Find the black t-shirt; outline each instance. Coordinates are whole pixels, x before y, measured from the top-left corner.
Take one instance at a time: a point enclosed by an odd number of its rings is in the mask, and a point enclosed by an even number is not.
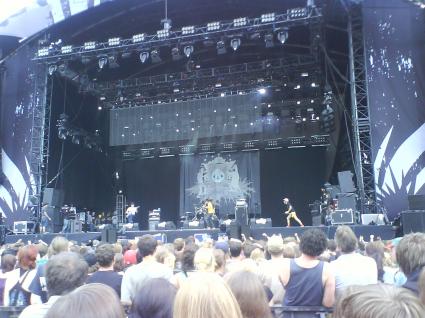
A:
[[[284,212],[287,212],[289,209],[291,214],[291,212],[294,212],[294,210],[291,204],[288,202],[288,204],[285,204],[284,202]]]
[[[113,271],[97,271],[87,278],[87,283],[99,283],[107,285],[114,289],[117,293],[120,299],[121,293],[121,288],[122,278],[123,276]]]

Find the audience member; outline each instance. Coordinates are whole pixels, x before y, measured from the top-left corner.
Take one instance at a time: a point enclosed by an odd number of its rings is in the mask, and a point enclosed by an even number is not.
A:
[[[184,281],[196,271],[194,263],[194,260],[195,254],[197,250],[197,246],[193,244],[188,244],[190,245],[185,245],[182,255],[181,271],[175,274],[171,280],[172,284],[177,288],[179,288],[183,281]]]
[[[248,271],[238,271],[226,275],[225,279],[236,299],[238,303],[244,318],[255,318],[259,317],[264,318],[271,318],[271,313],[264,287],[257,275]]]
[[[339,293],[348,286],[355,285],[361,285],[376,284],[377,282],[378,272],[376,263],[372,258],[364,256],[356,252],[357,244],[357,239],[351,228],[347,226],[339,226],[336,231],[335,237],[335,241],[337,245],[337,249],[341,254],[335,261],[331,262],[332,272],[335,274],[336,288],[337,293]]]
[[[158,246],[158,247],[155,253],[155,257],[156,261],[167,266],[168,267],[172,270],[174,270],[175,262],[176,258],[174,254],[170,251],[168,247],[164,246]]]
[[[8,277],[10,272],[14,270],[16,263],[16,257],[14,254],[10,254],[6,253],[3,252],[2,256],[1,257],[1,263],[0,284],[0,306],[4,305],[3,300],[4,302],[4,292],[6,281]]]
[[[45,316],[45,318],[91,318],[95,317],[108,318],[124,318],[125,314],[123,308],[115,291],[109,286],[102,284],[88,284],[80,287],[67,295],[60,298],[54,303]]]
[[[318,258],[325,250],[327,246],[327,239],[323,231],[316,229],[309,229],[303,233],[300,243],[301,256],[295,259],[285,259],[281,268],[280,279],[285,288],[285,293],[283,305],[288,306],[321,306],[330,307],[333,305],[335,296],[335,279],[331,271],[329,264],[318,260]],[[296,314],[295,317],[313,317],[312,315]]]
[[[170,282],[162,278],[154,278],[146,282],[138,292],[134,300],[130,311],[129,318],[173,318],[173,305],[177,290]]]
[[[154,255],[158,244],[156,239],[151,235],[143,235],[138,242],[138,250],[143,260],[141,263],[128,268],[123,277],[121,291],[121,300],[124,302],[131,303],[139,290],[145,282],[152,278],[163,278],[170,280],[173,275],[173,271],[167,266],[156,261]]]
[[[377,267],[377,277],[378,281],[383,282],[384,271],[384,267],[385,247],[382,241],[378,240],[379,241],[373,241],[368,243],[365,248],[366,254],[368,256],[375,260]]]
[[[204,248],[204,247],[197,250],[194,257],[194,262],[195,268],[197,271],[206,272],[214,272],[216,266],[214,254],[212,248]]]
[[[336,305],[334,313],[334,318],[423,318],[425,315],[425,310],[423,306],[416,297],[412,293],[405,289],[390,285],[384,284],[360,286],[353,286],[349,287],[343,292]]]
[[[188,278],[180,288],[177,293],[174,305],[174,312],[173,317],[176,318],[200,317],[205,318],[243,318],[238,304],[232,292],[224,280],[215,274],[211,273],[200,273]]]
[[[215,272],[221,276],[223,276],[225,273],[226,256],[222,249],[214,249],[213,252],[215,259],[215,264],[216,264],[215,268]]]
[[[5,306],[26,306],[30,305],[31,293],[29,290],[29,285],[34,276],[38,251],[35,245],[28,245],[19,249],[17,257],[18,261],[17,268],[9,273],[5,283],[4,292],[4,297],[3,301]]]
[[[43,304],[34,304],[27,307],[18,318],[42,318],[57,300],[62,296],[74,290],[80,286],[83,285],[87,277],[88,271],[88,265],[78,254],[71,252],[64,252],[50,258],[46,265],[45,274],[47,289],[49,297],[48,302]]]
[[[407,279],[406,283],[402,286],[417,294],[419,293],[418,288],[418,284],[419,276],[421,271],[425,266],[425,233],[412,233],[404,236],[397,247],[396,252],[396,256],[397,262],[405,275],[406,275]]]
[[[125,274],[124,273],[125,266],[124,262],[124,258],[123,254],[119,253],[116,253],[114,256],[114,261],[113,270],[121,275]]]
[[[242,252],[242,243],[240,240],[234,239],[230,239],[229,241],[229,245],[230,259],[227,260],[226,265],[226,272],[236,271],[241,269],[242,268],[242,264],[241,263],[244,258],[244,256]]]
[[[391,240],[387,246],[389,250],[389,255],[386,259],[386,264],[384,264],[384,275],[383,277],[384,283],[391,284],[398,286],[401,286],[406,283],[407,279],[406,277],[399,267],[396,260],[396,249],[398,245],[402,238],[398,237]]]
[[[121,285],[123,276],[115,272],[113,268],[114,264],[114,258],[115,254],[114,252],[114,248],[112,244],[102,244],[96,248],[96,257],[99,268],[97,272],[93,273],[87,280],[87,283],[101,283],[109,286],[114,289],[120,298],[121,292]]]

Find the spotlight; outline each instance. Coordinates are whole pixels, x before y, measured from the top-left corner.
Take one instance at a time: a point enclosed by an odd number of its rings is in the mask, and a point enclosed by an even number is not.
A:
[[[235,51],[239,48],[241,44],[241,40],[239,38],[235,38],[233,39],[232,39],[230,43],[233,50]]]
[[[265,46],[266,48],[270,48],[274,47],[274,37],[273,33],[268,33],[264,36]]]
[[[266,94],[266,89],[264,88],[260,88],[259,90],[258,88],[258,93],[262,95]]]
[[[281,44],[284,44],[286,41],[288,37],[288,31],[286,30],[282,31],[279,31],[277,35],[277,39],[279,40]]]
[[[184,51],[185,56],[188,58],[190,57],[194,50],[194,49],[193,45],[187,45],[189,46],[185,46],[183,51]]]
[[[53,64],[51,65],[49,65],[48,70],[48,72],[50,76],[54,74],[55,73],[57,69],[57,65]]]
[[[261,21],[262,23],[273,22],[275,21],[275,13],[270,13],[266,14],[262,14],[261,17]]]
[[[61,47],[61,53],[63,54],[67,54],[72,53],[73,48],[72,45],[67,45],[69,46],[65,46]]]
[[[88,42],[85,42],[84,45],[84,50],[94,50],[96,47],[96,42],[92,41]]]
[[[221,22],[212,22],[207,24],[207,30],[208,32],[213,31],[219,30],[221,26],[220,23]]]
[[[326,132],[330,133],[334,131],[335,129],[335,116],[334,111],[330,105],[326,105],[326,108],[322,111],[321,116],[322,114],[322,120],[321,125],[323,130]]]
[[[75,135],[72,137],[72,141],[71,139],[72,143],[73,143],[77,145],[81,144],[80,143],[80,140],[79,136]]]
[[[66,140],[67,138],[67,131],[65,127],[59,127],[58,130],[58,138],[62,140]]]
[[[108,39],[108,45],[111,46],[116,46],[120,44],[121,40],[119,37],[116,37]]]
[[[98,62],[98,66],[100,70],[104,69],[105,65],[106,66],[108,62],[108,57],[106,56],[101,56],[100,58],[99,56]]]
[[[234,18],[233,23],[234,27],[246,26],[247,24],[247,19],[246,17],[243,17],[235,19]]]
[[[169,29],[165,29],[161,30],[158,30],[157,33],[157,37],[160,39],[164,39],[169,37]]]
[[[144,63],[142,64],[146,63],[149,57],[149,52],[142,52],[139,54],[139,58],[141,62],[142,63]]]
[[[217,54],[221,55],[226,53],[227,52],[225,44],[226,43],[222,40],[221,40],[217,42],[217,47],[216,45],[217,50]]]
[[[139,43],[144,41],[145,39],[145,34],[135,34],[137,35],[133,35],[132,40],[133,43]]]
[[[182,27],[181,32],[182,30],[182,35],[187,35],[196,33],[195,32],[195,27],[193,26],[185,26],[187,27]]]
[[[37,55],[39,57],[44,57],[49,55],[49,47],[45,47],[40,49],[39,48]]]
[[[178,47],[173,47],[171,50],[172,60],[175,61],[176,61],[180,60],[182,56],[181,57],[180,51]]]
[[[155,63],[160,63],[162,60],[160,56],[159,50],[157,49],[153,49],[155,50],[152,50],[150,54],[152,62]]]

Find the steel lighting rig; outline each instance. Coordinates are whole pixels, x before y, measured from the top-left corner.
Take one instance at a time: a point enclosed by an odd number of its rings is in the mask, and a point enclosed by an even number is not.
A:
[[[165,46],[175,46],[182,42],[187,43],[215,39],[230,39],[237,35],[244,34],[262,34],[266,36],[270,34],[270,30],[277,32],[288,29],[290,27],[304,25],[308,22],[316,22],[322,19],[322,14],[321,9],[314,6],[309,6],[302,8],[295,8],[289,9],[284,13],[267,13],[255,18],[239,17],[231,20],[211,22],[201,26],[184,26],[177,30],[167,29],[159,30],[153,34],[138,33],[127,39],[116,37],[112,37],[104,42],[89,41],[81,45],[58,45],[54,43],[49,46],[40,46],[38,51],[34,59],[41,62],[50,63],[60,60],[65,60],[75,58],[76,56],[95,57],[101,54],[106,54],[118,52],[134,51],[141,52],[153,48]]]

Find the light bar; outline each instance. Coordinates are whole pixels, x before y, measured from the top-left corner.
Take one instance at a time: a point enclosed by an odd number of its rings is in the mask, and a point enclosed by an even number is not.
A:
[[[235,27],[246,26],[248,21],[246,17],[240,17],[242,18],[237,18],[233,20],[233,24]]]
[[[85,42],[84,45],[84,49],[87,50],[92,50],[96,48],[96,43],[95,41],[91,41],[89,42]]]
[[[61,53],[63,54],[67,54],[72,53],[73,47],[70,45],[66,46],[61,47]]]
[[[207,31],[214,31],[219,30],[221,26],[220,23],[221,22],[212,22],[207,24]]]
[[[261,22],[264,23],[270,22],[274,22],[276,17],[275,18],[275,13],[269,13],[265,14],[262,14],[261,17]]]
[[[164,39],[168,37],[169,37],[169,30],[167,29],[162,29],[164,30],[159,30],[157,31],[157,35],[159,39]]]
[[[141,33],[143,34],[139,34],[133,35],[132,40],[133,43],[139,43],[144,41],[145,39],[145,34]]]
[[[307,9],[305,8],[293,8],[295,9],[291,9],[287,10],[287,15],[288,13],[289,18],[300,18],[307,17]]]
[[[40,49],[39,48],[37,55],[39,57],[44,57],[49,55],[49,47],[45,47]]]
[[[121,40],[119,37],[116,37],[108,39],[108,45],[111,46],[116,46],[120,44]]]
[[[183,35],[187,35],[196,33],[195,32],[195,27],[193,26],[185,26],[184,28],[183,26],[181,30],[182,34]]]

